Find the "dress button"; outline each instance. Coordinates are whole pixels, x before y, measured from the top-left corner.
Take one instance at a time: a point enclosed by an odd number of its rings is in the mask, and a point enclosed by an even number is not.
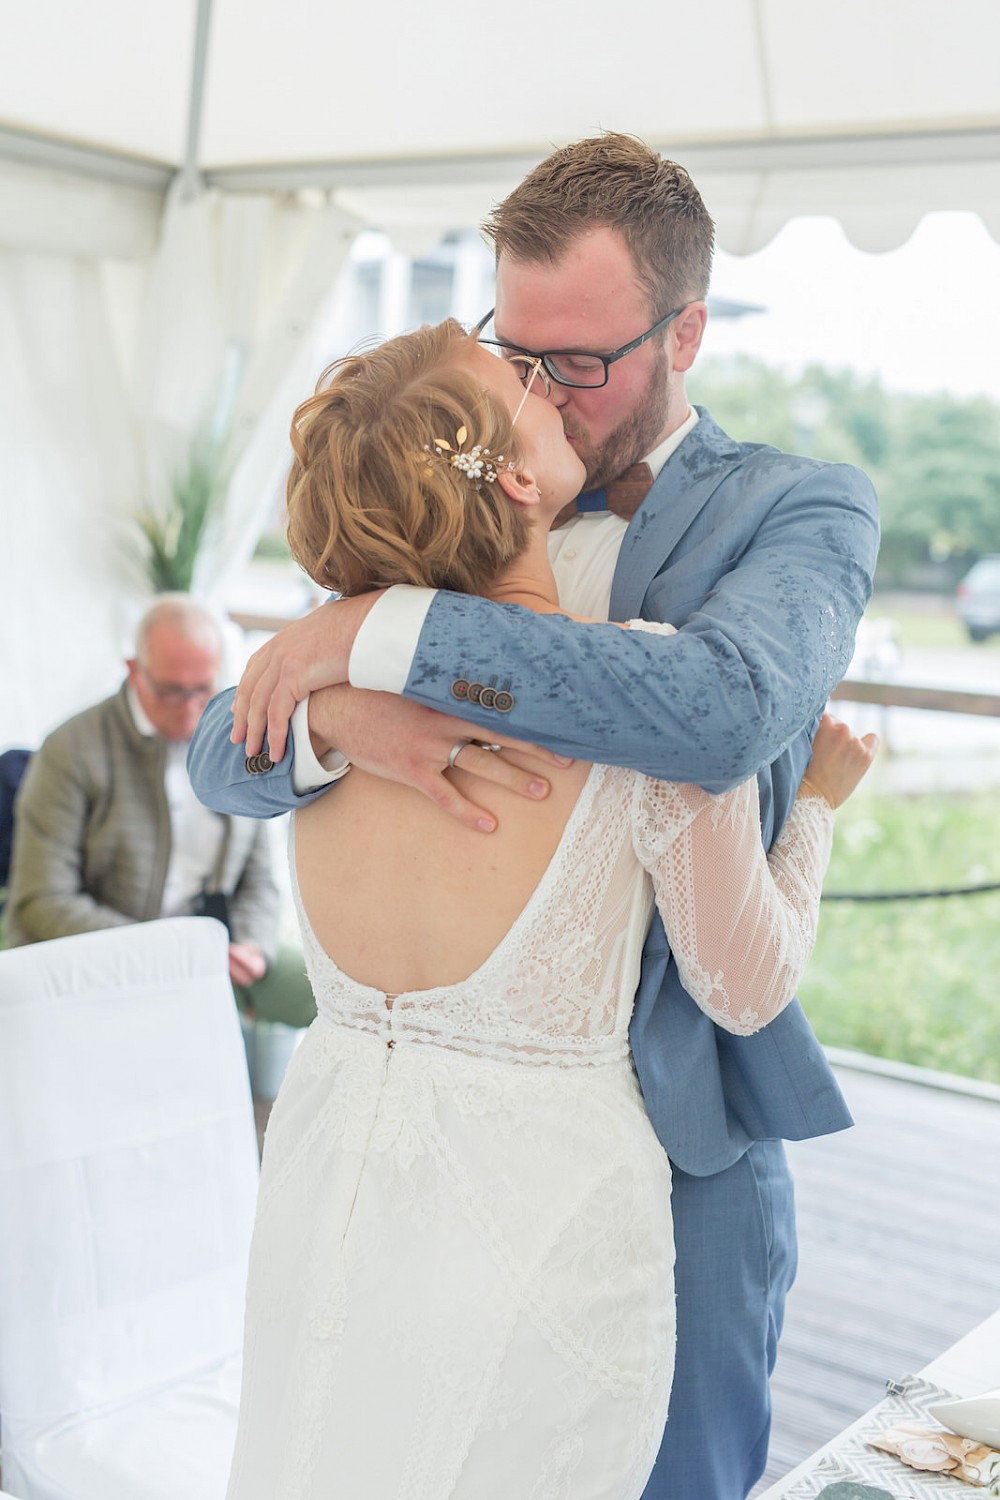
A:
[[[562,555],[565,560],[572,561],[576,559],[578,555],[576,549],[567,549]]]
[[[469,690],[469,680],[460,678],[454,681],[451,688],[452,696],[459,700],[463,700],[467,698]]]
[[[387,1043],[387,1049],[390,1050],[394,1049],[396,1045],[395,1039],[390,1039]]]

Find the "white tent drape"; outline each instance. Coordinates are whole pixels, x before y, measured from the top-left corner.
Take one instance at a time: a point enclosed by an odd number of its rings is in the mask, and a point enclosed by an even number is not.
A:
[[[264,194],[239,196],[208,192],[185,201],[177,191],[167,202],[162,236],[137,296],[122,268],[82,257],[0,249],[0,443],[3,453],[4,543],[0,551],[0,593],[5,605],[0,626],[0,744],[36,744],[49,728],[114,687],[150,590],[139,561],[133,515],[141,506],[162,504],[171,474],[206,426],[226,434],[231,476],[224,507],[200,560],[194,589],[210,601],[252,551],[275,494],[276,471],[285,451],[289,413],[313,379],[313,323],[359,226],[342,208]]]
[[[318,309],[331,290],[360,224],[337,205],[304,206],[293,196],[224,194],[213,190],[185,200],[178,181],[168,200],[160,246],[151,269],[136,345],[134,388],[146,462],[146,493],[156,504],[196,433],[207,430],[224,439],[232,476],[221,524],[214,528],[199,559],[196,591],[210,596],[224,577],[251,554],[273,494],[269,479],[278,453],[284,451],[289,412],[310,385],[311,333]],[[296,393],[291,405],[275,395],[290,384]]]
[[[110,690],[120,673],[120,652],[126,628],[119,518],[138,489],[139,463],[123,378],[109,323],[99,267],[93,262],[19,251],[0,252],[0,450],[3,454],[0,651],[0,745],[35,744],[42,733],[70,711]]]

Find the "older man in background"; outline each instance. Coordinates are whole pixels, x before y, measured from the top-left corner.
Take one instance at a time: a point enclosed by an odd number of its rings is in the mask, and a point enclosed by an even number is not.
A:
[[[217,916],[229,926],[229,973],[245,1007],[294,1025],[307,1024],[314,1014],[305,981],[281,984],[279,972],[268,973],[277,949],[279,895],[273,878],[266,827],[251,820],[212,813],[192,793],[185,766],[188,744],[204,706],[216,688],[224,643],[214,616],[184,594],[163,594],[141,620],[126,680],[116,694],[57,727],[32,758],[16,802],[6,940],[12,946],[159,918],[191,913]]]

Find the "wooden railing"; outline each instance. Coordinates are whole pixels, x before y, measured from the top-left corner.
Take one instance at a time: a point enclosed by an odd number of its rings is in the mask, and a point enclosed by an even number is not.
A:
[[[912,686],[894,682],[885,682],[856,679],[845,679],[832,691],[831,698],[858,703],[868,703],[886,707],[901,707],[972,715],[1000,717],[1000,695],[949,689]]]
[[[252,613],[241,611],[230,611],[228,616],[230,620],[246,632],[266,632],[275,633],[285,626],[301,616],[283,615],[279,616],[260,613]]]

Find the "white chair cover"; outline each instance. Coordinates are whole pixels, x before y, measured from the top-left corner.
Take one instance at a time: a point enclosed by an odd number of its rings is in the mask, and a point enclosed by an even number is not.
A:
[[[0,1408],[4,1486],[23,1500],[223,1500],[236,1420],[245,1275],[257,1184],[257,1150],[244,1049],[228,974],[226,932],[219,923],[184,917],[62,939],[0,954]]]

